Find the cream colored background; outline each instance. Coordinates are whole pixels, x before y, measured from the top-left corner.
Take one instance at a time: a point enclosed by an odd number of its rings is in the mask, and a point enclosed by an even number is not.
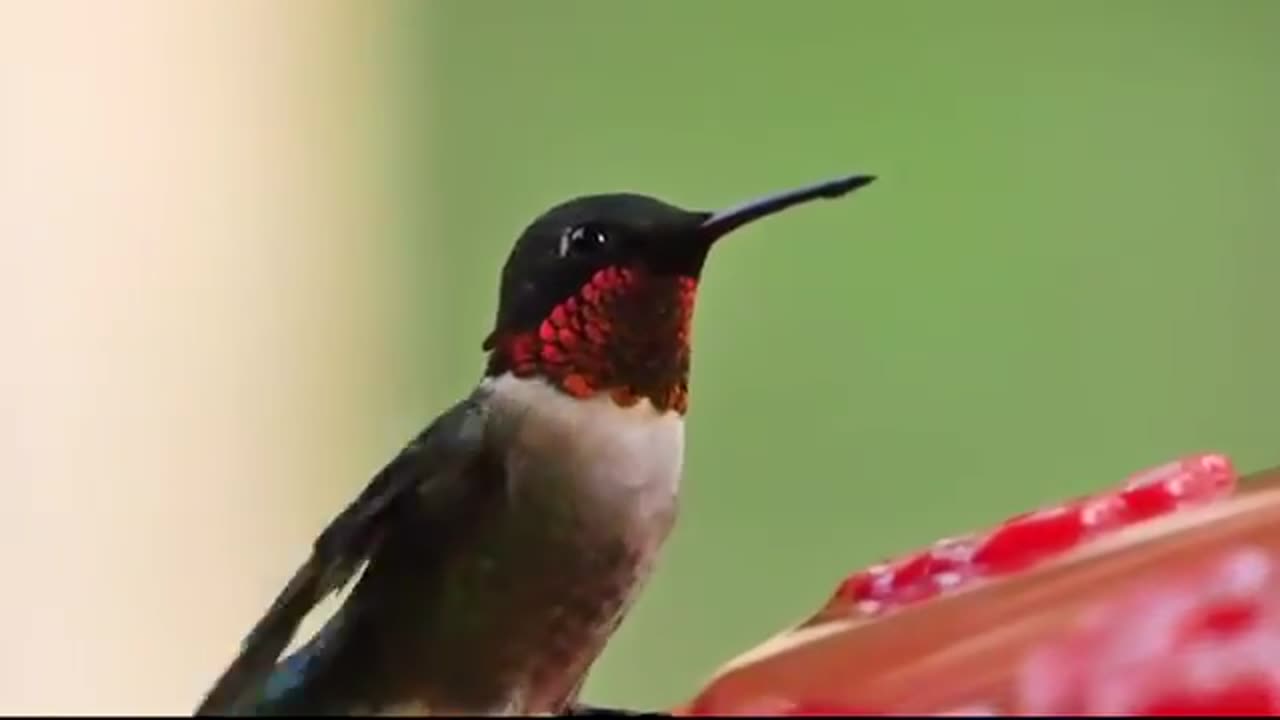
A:
[[[358,242],[383,230],[389,219],[376,166],[378,123],[386,122],[381,58],[386,23],[375,3],[212,1],[25,2],[0,4],[0,307],[4,313],[0,379],[0,478],[4,483],[2,537],[7,577],[0,599],[0,713],[188,713],[322,524],[370,474],[368,460],[390,452],[402,427],[371,438],[368,417],[392,415],[388,357],[399,357],[392,319],[403,289],[386,285],[386,243]]]

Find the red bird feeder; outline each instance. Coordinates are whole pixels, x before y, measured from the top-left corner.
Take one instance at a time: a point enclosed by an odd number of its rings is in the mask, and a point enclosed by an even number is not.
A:
[[[1017,516],[988,531],[952,538],[850,575],[813,617],[726,664],[692,701],[672,712],[682,715],[1269,715],[1280,714],[1280,468],[1239,480],[1228,457],[1201,453],[1136,474],[1112,490]]]

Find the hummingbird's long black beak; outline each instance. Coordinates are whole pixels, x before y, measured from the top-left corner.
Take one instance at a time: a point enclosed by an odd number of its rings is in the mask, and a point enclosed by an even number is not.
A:
[[[796,205],[820,198],[837,198],[874,181],[875,175],[852,175],[760,198],[732,208],[712,214],[700,227],[699,235],[709,241],[713,241],[746,224]]]

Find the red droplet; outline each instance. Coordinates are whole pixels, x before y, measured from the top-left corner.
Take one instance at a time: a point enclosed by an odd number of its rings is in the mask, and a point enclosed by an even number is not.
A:
[[[1125,517],[1128,522],[1135,522],[1152,518],[1175,510],[1178,505],[1177,498],[1169,492],[1168,487],[1162,483],[1153,483],[1122,491],[1120,497],[1125,506]]]
[[[1047,555],[1062,552],[1079,544],[1086,536],[1086,527],[1078,507],[1064,507],[1051,509],[1026,515],[998,529],[979,545],[974,555],[974,563],[989,572],[1006,572],[1023,568]]]
[[[875,570],[880,567],[876,565],[876,568],[860,571],[849,576],[838,585],[835,595],[836,600],[851,603],[856,603],[868,599],[871,595],[872,586],[876,576]]]
[[[1181,501],[1202,501],[1211,500],[1234,491],[1238,477],[1230,460],[1221,454],[1202,453],[1171,462],[1131,476],[1125,486],[1126,490],[1156,485],[1161,486],[1173,497]]]
[[[976,576],[1013,572],[1027,568],[1115,530],[1179,508],[1220,498],[1234,490],[1237,479],[1229,459],[1217,454],[1199,454],[1132,475],[1116,490],[1076,498],[1056,506],[1016,515],[982,536],[971,535],[937,543],[926,551],[905,554],[886,563],[848,576],[836,589],[829,609],[847,609],[867,613],[901,607],[963,586]]]
[[[1094,537],[1123,526],[1129,522],[1127,506],[1118,494],[1110,493],[1088,498],[1071,504],[1076,507],[1086,531],[1087,536]]]
[[[1226,456],[1219,454],[1201,454],[1184,460],[1181,465],[1186,475],[1185,481],[1179,489],[1179,496],[1190,502],[1202,502],[1219,498],[1234,492],[1238,478],[1234,466]]]
[[[918,583],[929,575],[932,564],[932,559],[929,552],[926,551],[909,556],[905,560],[895,564],[892,569],[893,577],[892,585],[895,590],[902,590]]]
[[[895,606],[918,602],[960,585],[970,574],[970,561],[972,553],[972,541],[968,538],[953,538],[940,541],[925,551],[907,555],[884,566],[879,566],[851,576],[842,584],[844,596],[855,602],[869,600],[878,603],[870,607],[875,610],[881,609],[879,603],[888,603]]]

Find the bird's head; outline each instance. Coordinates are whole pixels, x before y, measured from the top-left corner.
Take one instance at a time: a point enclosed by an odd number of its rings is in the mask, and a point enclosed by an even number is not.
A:
[[[489,354],[486,376],[541,377],[564,393],[583,398],[605,393],[624,407],[646,399],[660,411],[686,411],[691,319],[701,270],[713,245],[732,231],[751,222],[812,199],[838,197],[873,181],[873,176],[856,175],[766,197],[720,212],[686,210],[645,195],[620,193],[583,196],[555,206],[533,221],[519,237],[503,268],[495,327],[482,346]]]

